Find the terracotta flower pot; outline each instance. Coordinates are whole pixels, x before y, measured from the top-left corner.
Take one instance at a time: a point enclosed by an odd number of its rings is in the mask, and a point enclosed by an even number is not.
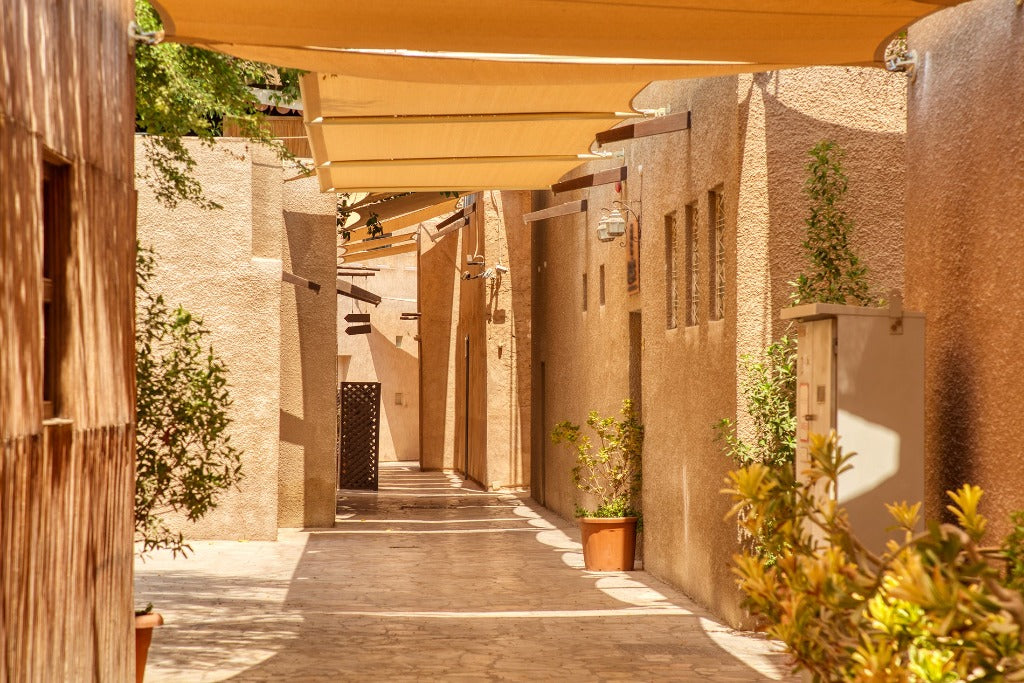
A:
[[[637,517],[607,518],[595,518],[585,517],[579,519],[581,531],[585,566],[588,571],[633,571],[634,565]]]
[[[135,617],[135,642],[136,664],[136,683],[142,683],[144,679],[145,668],[154,628],[163,625],[164,621],[161,615],[156,612]]]

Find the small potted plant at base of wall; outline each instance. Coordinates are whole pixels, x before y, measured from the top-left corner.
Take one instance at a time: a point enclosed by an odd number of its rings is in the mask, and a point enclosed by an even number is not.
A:
[[[600,417],[596,411],[591,411],[586,422],[598,439],[597,448],[589,436],[581,433],[581,426],[568,421],[558,422],[551,435],[552,443],[567,443],[575,448],[577,457],[572,479],[578,489],[596,498],[597,506],[593,510],[577,505],[576,514],[580,521],[585,568],[592,571],[631,571],[634,566],[636,532],[640,517],[639,502],[641,482],[641,459],[644,431],[631,400],[627,399],[622,403],[621,420],[612,417]]]

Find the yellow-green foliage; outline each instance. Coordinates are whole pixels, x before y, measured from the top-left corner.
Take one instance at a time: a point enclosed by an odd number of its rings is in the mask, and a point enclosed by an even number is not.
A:
[[[779,559],[770,567],[751,551],[736,556],[736,571],[749,608],[766,621],[769,635],[784,641],[798,668],[808,671],[815,681],[899,681],[1024,680],[1024,599],[1021,595],[1024,517],[1015,514],[1016,529],[1001,546],[988,548],[978,545],[988,522],[978,509],[983,490],[970,484],[948,493],[957,525],[930,522],[919,532],[920,504],[898,503],[887,507],[894,521],[895,537],[881,556],[873,555],[852,535],[846,512],[835,502],[837,475],[849,468],[852,454],[843,454],[835,435],[811,436],[811,465],[798,482],[790,468],[772,468],[758,462],[729,473],[727,492],[736,503],[732,511],[750,510],[740,521],[754,537],[767,536]],[[767,529],[763,520],[782,518],[782,523]]]
[[[598,508],[591,510],[577,506],[576,515],[582,517],[622,517],[639,515],[639,498],[641,482],[641,460],[644,430],[631,400],[626,398],[622,403],[621,421],[612,416],[602,417],[595,411],[590,412],[586,423],[594,432],[600,444],[595,451],[590,437],[581,433],[581,426],[564,420],[556,425],[550,436],[553,443],[566,443],[575,448],[577,457],[573,472],[574,483],[579,490],[595,496],[598,500]]]

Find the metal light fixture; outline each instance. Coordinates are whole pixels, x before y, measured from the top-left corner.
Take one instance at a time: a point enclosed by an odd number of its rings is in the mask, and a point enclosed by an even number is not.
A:
[[[614,240],[609,235],[608,225],[609,221],[609,215],[603,215],[599,221],[597,227],[597,236],[600,242],[606,242]]]
[[[627,224],[626,216],[623,211],[627,213],[634,213],[628,206],[617,200],[612,203],[619,206],[612,209],[601,209],[605,213],[598,223],[597,230],[597,235],[600,242],[611,242],[625,235]]]
[[[617,207],[610,212],[607,221],[607,232],[609,241],[624,235],[626,228],[626,220],[621,211]]]

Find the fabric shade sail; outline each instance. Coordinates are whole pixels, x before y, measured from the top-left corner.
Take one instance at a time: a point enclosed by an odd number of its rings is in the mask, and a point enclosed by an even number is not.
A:
[[[181,42],[277,47],[409,50],[627,58],[671,59],[800,64],[861,64],[880,60],[887,39],[908,24],[942,7],[958,4],[959,0],[622,0],[443,0],[377,0],[356,5],[338,0],[303,0],[295,3],[278,0],[156,0],[168,37]]]
[[[878,63],[890,36],[915,20],[959,0],[721,0],[445,0],[376,0],[356,6],[337,0],[159,0],[154,3],[163,18],[167,37],[250,59],[309,71],[302,81],[305,121],[321,189],[326,192],[468,191],[474,189],[544,189],[590,157],[594,135],[634,115],[632,98],[652,80],[717,76],[805,65]]]

